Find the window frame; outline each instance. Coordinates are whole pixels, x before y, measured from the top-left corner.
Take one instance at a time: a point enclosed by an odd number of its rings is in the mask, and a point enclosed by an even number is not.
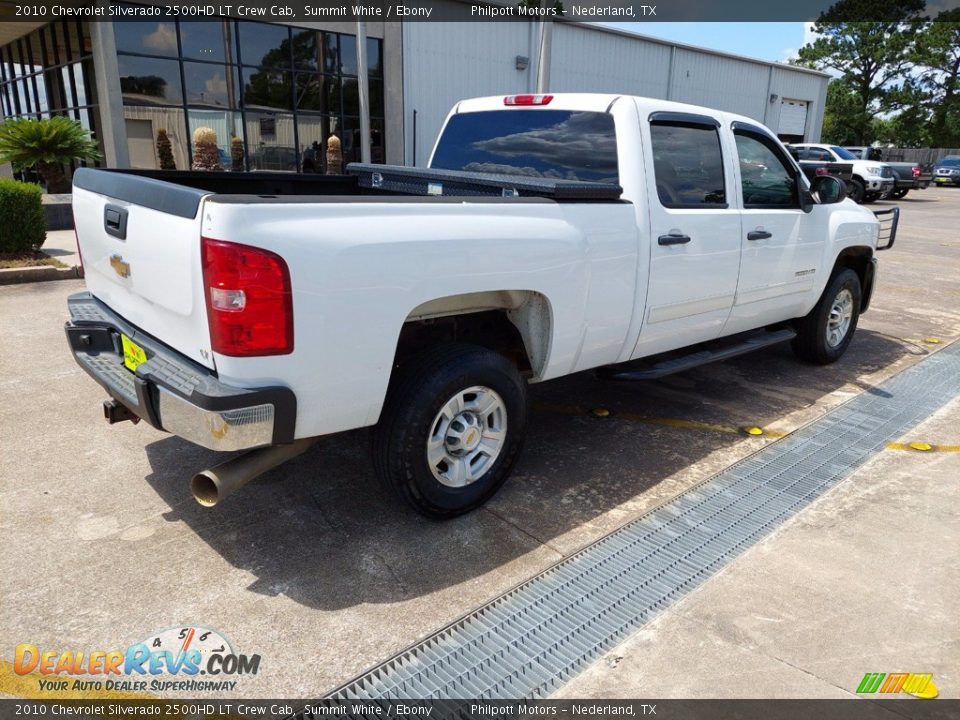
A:
[[[654,189],[658,201],[663,208],[669,210],[721,210],[730,208],[729,194],[727,186],[726,167],[724,161],[723,144],[720,135],[720,122],[709,116],[686,113],[656,112],[649,116],[648,121],[651,143],[651,160],[653,165]],[[657,126],[678,127],[690,129],[712,131],[716,139],[718,152],[720,157],[721,177],[723,181],[724,203],[684,203],[668,204],[663,201],[656,186],[657,180],[653,128]]]
[[[781,210],[802,210],[800,192],[797,186],[798,175],[802,174],[789,156],[772,137],[759,128],[743,123],[734,123],[731,128],[734,138],[734,144],[736,148],[736,137],[741,134],[758,142],[772,152],[774,156],[785,168],[793,183],[793,204],[785,206],[747,203],[743,191],[743,178],[741,172],[739,187],[742,209]],[[737,162],[740,162],[739,150],[737,150]]]

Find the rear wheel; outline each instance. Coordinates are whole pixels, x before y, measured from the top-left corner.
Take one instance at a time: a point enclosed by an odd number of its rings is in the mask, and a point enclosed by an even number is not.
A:
[[[373,434],[373,457],[378,476],[418,512],[432,518],[450,518],[475,508],[490,498],[504,483],[520,453],[525,435],[528,414],[526,384],[513,363],[500,354],[481,347],[462,344],[451,344],[439,347],[410,361],[391,387],[381,419]]]
[[[854,177],[848,183],[848,197],[858,204],[862,203],[864,201],[865,191],[865,187],[863,181]]]
[[[844,354],[852,339],[858,323],[862,292],[858,275],[852,269],[843,269],[834,274],[817,304],[807,316],[796,322],[797,335],[792,342],[792,348],[798,357],[815,364],[828,364],[834,362]]]

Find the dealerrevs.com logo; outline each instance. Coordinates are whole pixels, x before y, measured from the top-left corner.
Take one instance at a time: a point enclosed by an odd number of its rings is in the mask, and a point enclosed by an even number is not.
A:
[[[237,676],[255,675],[259,672],[261,656],[237,653],[228,639],[218,631],[200,626],[180,626],[158,631],[122,650],[101,650],[51,649],[28,643],[18,644],[15,649],[14,670],[19,675],[37,676],[38,690],[51,692],[108,690],[133,692],[206,691],[233,691],[238,683]]]

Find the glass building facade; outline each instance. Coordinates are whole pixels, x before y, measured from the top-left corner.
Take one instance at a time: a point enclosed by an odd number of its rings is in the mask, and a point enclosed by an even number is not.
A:
[[[352,35],[258,22],[224,20],[196,22],[163,21],[114,23],[114,33],[131,167],[160,168],[156,141],[159,130],[166,130],[176,169],[189,169],[194,163],[193,133],[198,127],[210,128],[215,132],[221,167],[226,170],[325,172],[327,140],[332,136],[340,138],[344,163],[359,160],[359,99],[356,60],[356,38]],[[369,38],[367,47],[371,124],[371,155],[374,162],[384,161],[384,121],[382,40]]]
[[[94,80],[91,39],[88,24],[77,21],[62,21],[48,24],[0,48],[0,103],[5,118],[42,118],[54,115],[64,115],[77,120],[99,140],[100,133],[98,102]]]

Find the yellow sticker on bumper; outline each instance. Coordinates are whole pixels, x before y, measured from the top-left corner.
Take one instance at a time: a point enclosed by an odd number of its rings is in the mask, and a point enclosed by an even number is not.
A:
[[[125,335],[121,334],[121,338],[125,367],[134,372],[136,371],[137,367],[147,361],[147,357],[144,350]]]

